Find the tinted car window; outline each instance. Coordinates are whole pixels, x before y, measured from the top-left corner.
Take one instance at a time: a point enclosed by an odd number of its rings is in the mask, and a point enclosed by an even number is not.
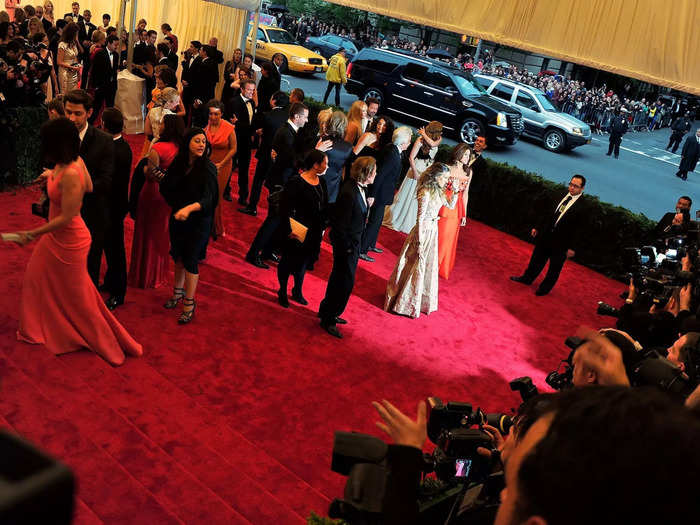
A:
[[[475,78],[470,75],[466,76],[463,74],[454,74],[453,79],[463,96],[476,96],[485,94],[486,92],[483,86],[477,82]]]
[[[268,30],[268,35],[272,43],[287,44],[298,44],[293,38],[287,31],[283,30]]]
[[[475,77],[476,82],[480,85],[485,89],[489,88],[493,82],[492,80],[484,78],[479,77]]]
[[[267,38],[264,33],[263,30],[259,29],[257,31],[257,39],[260,40],[267,42]]]
[[[533,110],[537,110],[539,109],[533,97],[523,90],[519,90],[518,94],[515,101],[517,105]]]
[[[453,83],[449,76],[441,71],[433,69],[428,74],[426,78],[426,83],[431,86],[444,90],[449,87],[454,87]]]
[[[384,73],[391,73],[396,67],[402,63],[398,58],[392,55],[386,54],[379,55],[378,53],[370,51],[369,52],[363,53],[355,59],[354,64],[357,66],[365,67],[377,71]]]
[[[514,88],[503,84],[499,82],[492,90],[491,95],[502,99],[510,102],[511,97],[514,92]]]
[[[428,69],[425,65],[413,63],[408,63],[405,67],[403,73],[403,77],[407,79],[414,80],[421,83],[425,83]]]

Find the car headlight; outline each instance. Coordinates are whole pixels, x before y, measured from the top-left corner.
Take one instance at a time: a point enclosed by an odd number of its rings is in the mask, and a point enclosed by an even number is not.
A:
[[[582,129],[578,127],[574,127],[573,129],[572,127],[572,133],[578,135],[583,135],[583,131]]]
[[[496,125],[497,127],[506,128],[508,128],[508,124],[506,115],[504,113],[500,112],[497,114]]]
[[[308,59],[303,57],[293,56],[291,56],[290,59],[292,61],[302,63],[308,63]]]

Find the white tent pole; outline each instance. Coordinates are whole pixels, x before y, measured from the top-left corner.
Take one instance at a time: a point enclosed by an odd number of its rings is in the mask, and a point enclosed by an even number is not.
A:
[[[136,27],[136,14],[137,4],[138,0],[131,0],[131,14],[129,28],[128,27],[129,35],[127,54],[127,70],[131,71],[131,69],[133,62],[133,54],[135,41],[135,36],[134,31]]]
[[[119,13],[119,17],[117,23],[117,35],[121,35],[121,31],[123,30],[125,22],[127,0],[121,0],[120,3]]]
[[[255,14],[253,27],[252,32],[252,38],[251,47],[253,60],[254,62],[256,54],[257,46],[256,47],[257,40],[257,31],[259,26],[260,10],[262,0],[261,0],[256,9]],[[247,23],[246,26],[247,29]]]

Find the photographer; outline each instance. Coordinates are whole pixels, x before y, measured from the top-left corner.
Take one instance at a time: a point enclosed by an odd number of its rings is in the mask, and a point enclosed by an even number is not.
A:
[[[0,63],[0,91],[4,96],[8,107],[20,107],[27,105],[27,91],[26,78],[24,72],[26,69],[27,63],[23,56],[23,43],[22,39],[14,39],[7,44],[5,51],[4,64]]]
[[[660,238],[673,235],[686,234],[689,226],[692,201],[690,197],[684,195],[679,198],[674,212],[669,212],[665,214],[656,226],[654,232],[656,238]]]

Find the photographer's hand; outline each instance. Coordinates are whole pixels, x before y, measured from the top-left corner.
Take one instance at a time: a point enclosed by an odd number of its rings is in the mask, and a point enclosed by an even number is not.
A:
[[[682,271],[690,271],[691,269],[691,265],[690,258],[688,254],[686,254],[682,259]]]
[[[419,402],[417,412],[417,419],[414,421],[404,414],[387,400],[383,400],[381,404],[377,402],[371,402],[385,423],[377,422],[377,426],[391,436],[394,443],[398,445],[411,446],[422,449],[427,436],[427,432],[426,405],[424,401]]]
[[[631,303],[632,302],[636,299],[637,295],[637,292],[636,287],[634,284],[634,279],[630,278],[629,290],[628,295],[628,299]]]
[[[626,386],[630,386],[630,382],[623,363],[621,350],[608,339],[596,331],[590,328],[582,326],[577,331],[576,335],[586,341],[576,351],[584,353],[584,358],[588,366],[596,372],[597,380],[597,384],[605,386],[617,385]]]
[[[679,295],[680,310],[690,310],[691,306],[692,292],[692,285],[689,283],[681,288]]]

